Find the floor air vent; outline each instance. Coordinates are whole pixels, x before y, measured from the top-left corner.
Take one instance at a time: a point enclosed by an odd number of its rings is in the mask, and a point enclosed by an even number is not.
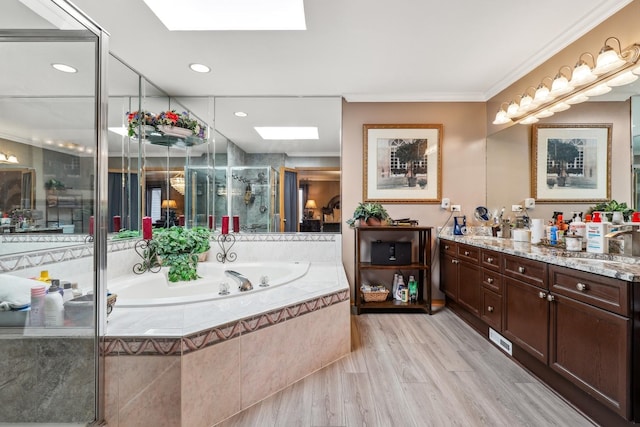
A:
[[[512,343],[497,332],[489,327],[489,339],[499,347],[511,356],[512,356]]]

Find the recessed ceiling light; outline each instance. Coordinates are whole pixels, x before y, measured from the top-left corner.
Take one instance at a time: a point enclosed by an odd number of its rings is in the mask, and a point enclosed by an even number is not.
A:
[[[208,66],[201,64],[197,63],[193,63],[189,65],[190,69],[194,71],[194,72],[203,73],[207,73],[211,71],[211,70]]]
[[[268,140],[304,140],[319,139],[317,127],[254,127],[263,139]]]
[[[236,111],[238,112],[234,112],[234,115],[237,117],[246,117],[249,115],[245,112],[241,111]]]
[[[178,8],[175,3],[164,0],[143,0],[146,4],[166,27],[171,31],[205,31],[228,30],[306,30],[303,0],[236,0],[232,1],[224,0],[181,0]]]
[[[57,70],[62,72],[69,73],[75,73],[79,70],[71,66],[65,64],[59,63],[55,63],[50,65]]]

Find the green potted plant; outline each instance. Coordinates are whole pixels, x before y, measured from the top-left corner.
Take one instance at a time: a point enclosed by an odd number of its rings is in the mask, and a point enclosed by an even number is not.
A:
[[[600,212],[604,212],[607,217],[608,221],[611,221],[612,219],[613,212],[622,212],[625,221],[629,221],[631,215],[634,211],[633,209],[629,208],[625,202],[619,203],[615,200],[611,200],[611,201],[599,203],[589,209],[587,213]]]
[[[197,266],[199,259],[199,255],[206,253],[210,248],[210,230],[203,227],[199,227],[187,228],[179,226],[173,226],[168,228],[154,229],[154,233],[153,238],[150,243],[152,252],[160,259],[163,266],[169,266],[168,278],[171,282],[195,280],[199,278],[197,271]]]
[[[390,217],[389,216],[385,208],[379,203],[365,202],[361,202],[355,209],[352,217],[345,222],[352,227],[356,226],[356,220],[359,226],[368,225],[380,225],[387,222]]]
[[[417,177],[415,175],[416,172],[413,164],[424,159],[428,141],[427,139],[415,139],[407,143],[400,145],[396,150],[395,155],[399,161],[407,165],[406,173],[408,186],[412,188],[416,186]]]

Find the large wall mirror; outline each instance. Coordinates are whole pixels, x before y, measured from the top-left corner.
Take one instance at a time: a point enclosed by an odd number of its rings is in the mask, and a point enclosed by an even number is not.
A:
[[[239,215],[242,232],[340,232],[340,175],[341,112],[342,102],[341,97],[235,97],[213,97],[215,153],[215,216],[218,226],[223,215]],[[261,135],[262,128],[278,128],[289,130],[293,127],[315,128],[317,134],[310,137],[276,135],[272,137]],[[204,99],[180,98],[181,102],[200,114],[206,114],[212,108]]]
[[[630,84],[613,88],[608,94],[590,98],[587,102],[572,106],[569,110],[557,113],[552,117],[540,120],[539,124],[585,124],[612,123],[611,182],[611,199],[626,203],[636,208],[640,208],[638,190],[638,176],[640,145],[640,105],[637,100],[640,93],[640,79]],[[508,212],[512,204],[522,204],[524,198],[531,197],[531,158],[530,147],[532,135],[531,125],[514,124],[487,137],[487,148],[486,163],[487,207],[493,211],[506,207]],[[584,212],[595,203],[538,203],[533,211],[528,213],[533,217],[550,219],[554,211],[576,212]],[[632,166],[634,173],[632,178],[629,172]]]

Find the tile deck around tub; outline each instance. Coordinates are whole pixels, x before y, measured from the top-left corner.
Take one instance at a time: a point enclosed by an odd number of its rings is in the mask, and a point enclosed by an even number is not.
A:
[[[290,319],[350,299],[350,292],[348,282],[342,265],[331,262],[311,263],[309,270],[305,276],[291,283],[261,292],[240,297],[174,306],[142,307],[115,307],[108,320],[106,334],[102,349],[104,354],[122,353],[131,354],[176,354],[188,352]]]

